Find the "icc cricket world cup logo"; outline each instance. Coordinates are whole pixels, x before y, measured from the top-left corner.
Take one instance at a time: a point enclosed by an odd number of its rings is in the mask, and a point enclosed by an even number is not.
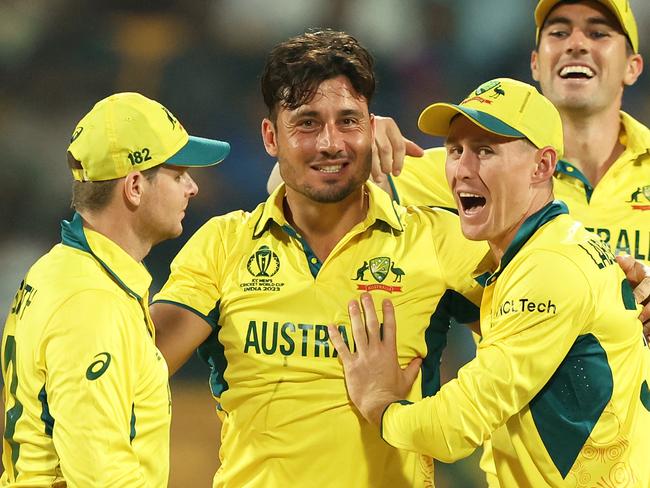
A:
[[[247,263],[247,268],[250,274],[256,277],[270,277],[276,274],[279,270],[280,264],[278,256],[267,246],[263,245],[252,255],[250,257]]]

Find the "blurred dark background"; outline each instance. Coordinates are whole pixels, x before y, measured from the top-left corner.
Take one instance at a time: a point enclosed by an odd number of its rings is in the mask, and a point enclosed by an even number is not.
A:
[[[170,260],[190,235],[211,216],[241,208],[251,210],[266,197],[265,183],[274,161],[266,155],[258,131],[265,112],[258,84],[266,53],[276,43],[311,27],[331,27],[353,33],[376,57],[378,87],[371,111],[396,118],[405,134],[427,148],[440,142],[418,133],[416,123],[419,112],[432,101],[459,100],[480,82],[503,75],[530,82],[529,58],[534,42],[533,0],[273,0],[92,0],[0,0],[0,205],[6,226],[0,237],[0,309],[7,310],[22,276],[35,259],[59,241],[59,221],[72,215],[69,205],[70,179],[64,154],[75,123],[101,98],[118,91],[138,91],[163,103],[178,117],[190,134],[226,140],[232,144],[231,156],[218,168],[194,173],[201,190],[186,213],[184,237],[157,246],[146,261],[154,277],[154,292],[165,282]],[[217,463],[218,427],[207,385],[207,370],[195,358],[172,380],[174,411],[171,487],[209,486]],[[482,486],[475,457],[453,466],[437,465],[437,487]],[[468,333],[454,327],[444,362],[446,379],[474,354]],[[645,74],[636,85],[626,91],[624,109],[646,124],[650,124],[650,88]],[[650,60],[646,33],[650,30],[650,1],[630,0],[640,26],[642,53]]]

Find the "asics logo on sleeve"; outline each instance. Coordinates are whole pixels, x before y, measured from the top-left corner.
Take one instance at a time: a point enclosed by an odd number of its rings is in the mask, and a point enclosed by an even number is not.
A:
[[[110,364],[111,360],[111,355],[107,352],[102,352],[93,357],[100,358],[90,364],[86,371],[86,378],[92,381],[98,379],[108,368]]]

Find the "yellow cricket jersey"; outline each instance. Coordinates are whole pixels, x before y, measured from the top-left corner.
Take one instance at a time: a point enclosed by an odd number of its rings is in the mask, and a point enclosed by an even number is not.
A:
[[[336,323],[348,344],[354,344],[346,304],[364,291],[371,291],[379,308],[383,298],[392,298],[399,322],[398,345],[400,362],[404,365],[417,356],[427,357],[410,398],[415,399],[438,389],[440,353],[445,344],[450,312],[463,321],[477,320],[481,289],[470,274],[487,251],[487,246],[463,239],[457,216],[447,211],[401,207],[371,183],[366,186],[370,202],[368,216],[345,235],[324,262],[319,261],[305,240],[290,226],[283,213],[284,185],[280,187],[252,213],[240,211],[209,220],[188,242],[172,263],[170,279],[154,300],[173,303],[194,311],[215,329],[198,351],[211,367],[210,385],[223,423],[220,455],[221,465],[214,478],[214,487],[391,487],[431,486],[432,468],[431,459],[391,448],[351,405],[346,393],[343,371],[327,333],[327,324]]]
[[[650,129],[621,111],[621,128],[620,141],[626,148],[594,189],[578,169],[566,161],[559,161],[553,182],[555,197],[568,205],[571,215],[610,244],[615,253],[627,253],[650,264]],[[407,158],[402,173],[391,181],[396,200],[405,205],[422,205],[455,207],[455,202],[446,182],[445,171],[446,152],[444,148],[427,149],[423,158]],[[481,467],[486,473],[489,486],[495,488],[499,486],[490,457],[489,440],[484,447],[484,453],[481,459]]]
[[[505,253],[497,270],[485,276],[486,286],[481,305],[482,339],[475,358],[460,370],[457,378],[442,386],[438,394],[413,405],[395,403],[386,410],[382,421],[383,437],[394,446],[424,453],[449,462],[469,455],[491,433],[497,475],[502,487],[650,486],[650,465],[647,461],[647,448],[650,435],[650,351],[645,343],[632,291],[610,249],[599,239],[566,214],[566,205],[556,200],[526,220]]]
[[[148,313],[148,288],[152,279],[142,264],[136,262],[122,249],[103,235],[83,228],[81,216],[76,213],[72,221],[62,223],[62,241],[32,266],[20,287],[5,325],[2,344],[2,368],[6,416],[2,459],[5,470],[0,480],[0,486],[21,487],[167,487],[169,464],[169,431],[171,412],[166,363],[154,344],[154,328]]]
[[[554,181],[554,193],[556,198],[565,202],[569,207],[572,217],[582,222],[590,230],[600,235],[617,254],[625,252],[637,259],[650,264],[650,129],[621,111],[621,128],[620,141],[626,149],[605,174],[594,189],[577,168],[564,161],[558,163]]]

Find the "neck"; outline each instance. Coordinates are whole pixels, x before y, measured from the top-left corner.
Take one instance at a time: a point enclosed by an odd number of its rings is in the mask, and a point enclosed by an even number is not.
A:
[[[528,218],[542,209],[555,199],[551,190],[538,194],[531,202],[527,211],[524,212],[522,217],[511,227],[494,238],[488,239],[488,244],[491,250],[495,263],[500,263],[506,250],[509,248],[518,232],[523,224]]]
[[[593,187],[597,185],[607,171],[626,148],[620,143],[619,136],[621,128],[619,106],[614,106],[606,111],[587,116],[565,112],[561,113],[564,133],[565,151],[563,158],[578,168],[585,176]]]
[[[330,203],[323,203],[317,202],[287,187],[284,211],[287,219],[296,230],[307,242],[321,262],[326,259],[339,241],[356,225],[364,220],[367,214],[368,202],[365,186],[362,186],[344,199],[338,202]]]
[[[125,215],[117,210],[110,207],[98,212],[84,211],[79,212],[83,219],[83,224],[85,228],[92,230],[101,234],[108,238],[119,246],[137,262],[141,262],[149,252],[153,244],[145,241],[135,231],[135,227],[131,222],[130,215]]]

